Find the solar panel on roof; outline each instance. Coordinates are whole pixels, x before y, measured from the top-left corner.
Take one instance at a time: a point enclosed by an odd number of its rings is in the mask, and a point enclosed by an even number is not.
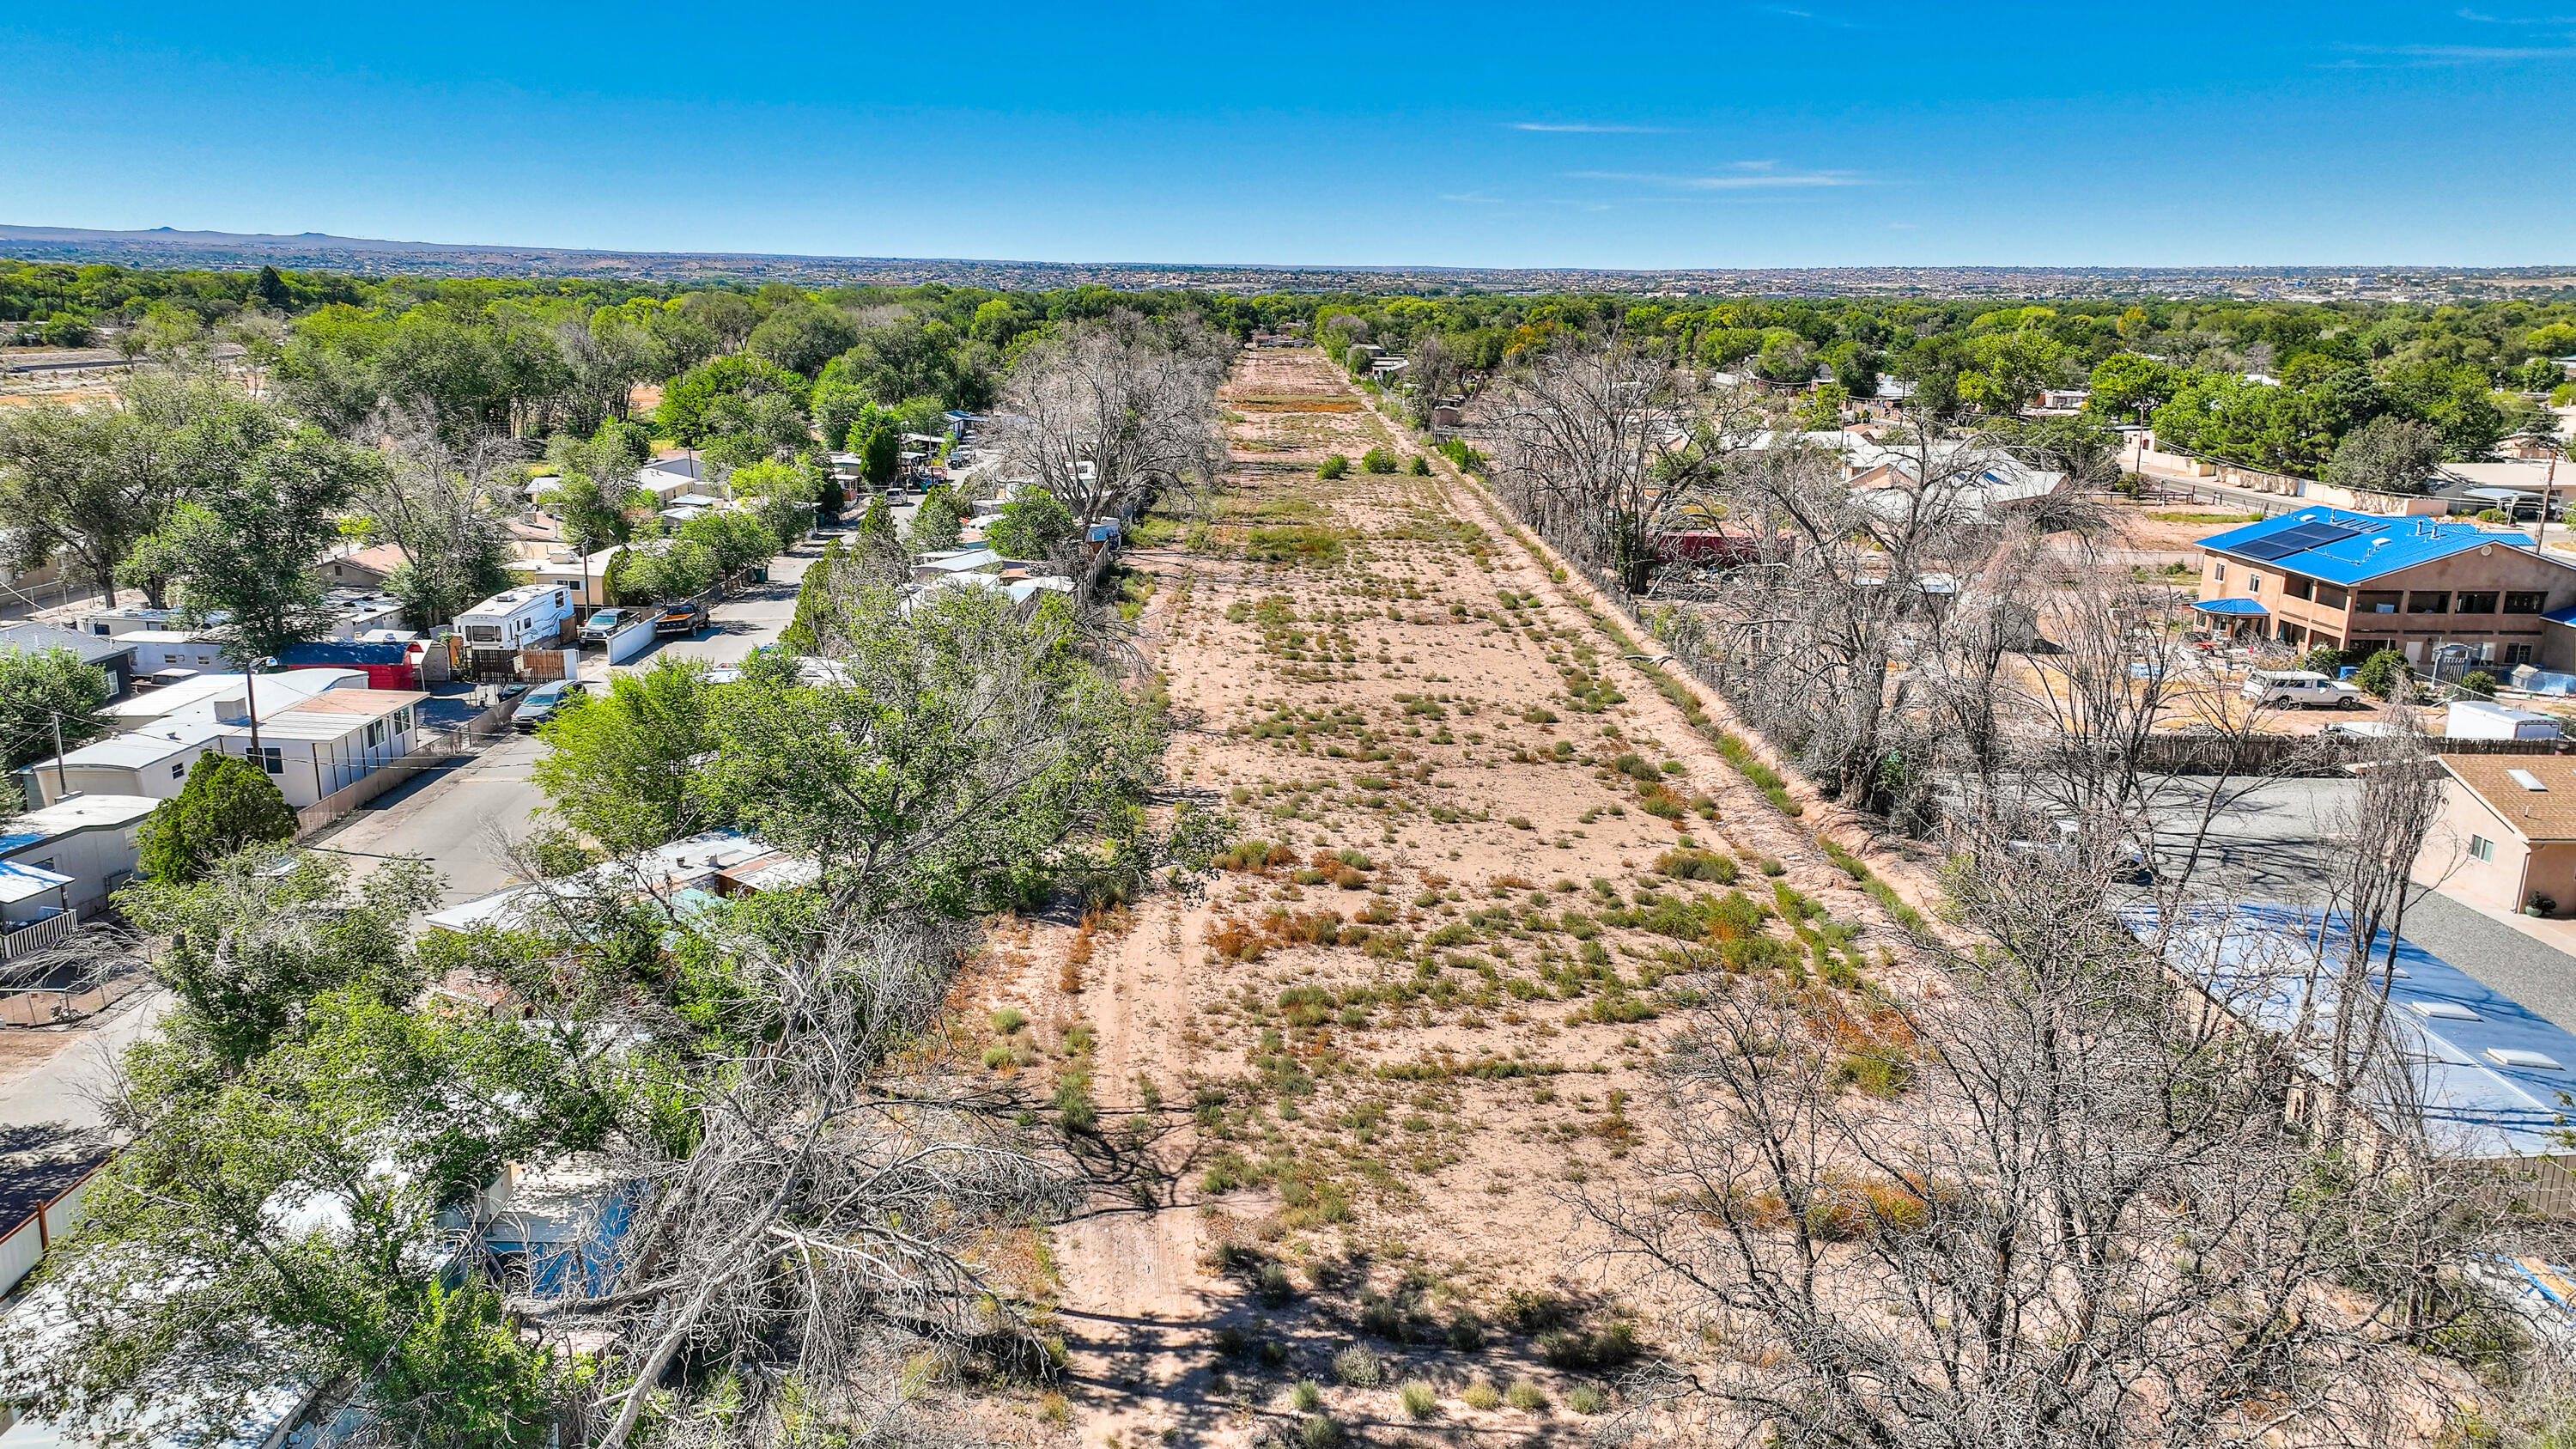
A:
[[[2305,551],[2307,545],[2287,541],[2285,535],[2273,535],[2236,545],[2231,551],[2241,556],[2261,561],[2274,560],[2290,554]]]
[[[2232,551],[2249,558],[2270,560],[2345,540],[2361,533],[2376,531],[2376,525],[2355,526],[2328,520],[2309,520],[2237,546]]]

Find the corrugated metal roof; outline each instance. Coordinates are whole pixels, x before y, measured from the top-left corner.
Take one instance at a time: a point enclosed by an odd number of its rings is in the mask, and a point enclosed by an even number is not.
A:
[[[2417,1109],[2382,1099],[2372,1104],[2379,1113],[2418,1110],[2436,1150],[2461,1160],[2565,1153],[2561,1134],[2571,1121],[2560,1094],[2576,1090],[2576,1036],[2410,941],[2383,933],[2370,946],[2374,978],[2382,958],[2394,962],[2385,1026],[2412,1076]],[[2310,1041],[2321,1045],[2337,1011],[2335,975],[2350,945],[2350,930],[2341,915],[2277,903],[2239,903],[2189,907],[2168,941],[2166,960],[2240,1015],[2273,1031],[2294,1031],[2305,1013]],[[2123,922],[2142,940],[2152,940],[2161,922],[2156,907],[2121,911]],[[2306,983],[2317,977],[2313,999]]]
[[[2200,539],[2201,548],[2237,557],[2253,565],[2351,585],[2488,545],[2536,549],[2531,537],[2520,532],[2490,530],[2468,522],[2418,517],[2388,518],[2318,505]],[[2318,542],[2282,553],[2264,548],[2267,542],[2303,529]]]

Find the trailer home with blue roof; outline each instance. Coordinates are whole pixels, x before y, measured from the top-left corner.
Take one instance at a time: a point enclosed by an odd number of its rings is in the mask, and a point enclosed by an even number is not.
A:
[[[2554,612],[2576,617],[2576,568],[2541,554],[2529,533],[2456,519],[2381,516],[2317,505],[2204,537],[2199,597],[2193,608],[2208,626],[2301,649],[2400,650],[2410,661],[2428,662],[2443,645],[2464,645],[2469,658],[2503,669],[2526,663],[2554,671],[2576,667],[2576,626],[2550,617]]]

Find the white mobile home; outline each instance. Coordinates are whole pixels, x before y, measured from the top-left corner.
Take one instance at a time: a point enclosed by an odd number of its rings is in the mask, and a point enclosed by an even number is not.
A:
[[[574,616],[573,591],[558,585],[540,585],[512,587],[461,612],[455,623],[469,648],[478,650],[542,648],[560,643],[564,629]]]

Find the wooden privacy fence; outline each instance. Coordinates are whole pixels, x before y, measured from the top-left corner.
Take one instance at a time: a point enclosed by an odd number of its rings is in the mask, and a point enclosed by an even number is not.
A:
[[[42,1204],[21,1221],[0,1234],[0,1296],[5,1296],[37,1266],[52,1240],[76,1228],[83,1214],[86,1191],[99,1170],[107,1164],[103,1162],[90,1169],[80,1180]]]
[[[2358,736],[2312,735],[2176,735],[2154,735],[2142,743],[2139,766],[2154,774],[2191,774],[2337,771],[2365,757],[2370,741]],[[2576,742],[2560,739],[2460,739],[2436,737],[2425,742],[2432,752],[2445,754],[2532,756],[2576,753]]]

